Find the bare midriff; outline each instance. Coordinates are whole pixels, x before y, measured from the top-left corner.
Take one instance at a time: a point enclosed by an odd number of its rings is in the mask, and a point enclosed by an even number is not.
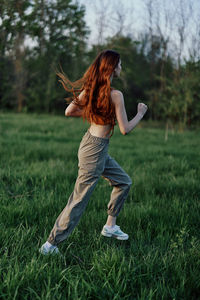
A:
[[[104,125],[100,125],[93,123],[91,123],[89,130],[89,131],[91,134],[91,135],[103,138],[109,138],[110,136],[111,125],[110,124]]]

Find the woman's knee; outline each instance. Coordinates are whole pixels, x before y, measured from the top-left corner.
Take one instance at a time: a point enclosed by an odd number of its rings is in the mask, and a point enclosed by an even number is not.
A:
[[[127,177],[126,181],[121,184],[121,187],[125,190],[129,190],[132,184],[132,182],[131,178],[127,175]]]
[[[127,173],[126,185],[128,189],[129,188],[130,188],[132,184],[132,180]]]
[[[128,180],[127,185],[130,186],[132,185],[132,180],[128,175]]]

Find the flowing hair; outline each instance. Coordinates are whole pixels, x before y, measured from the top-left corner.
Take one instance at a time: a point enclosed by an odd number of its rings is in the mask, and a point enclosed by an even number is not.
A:
[[[116,119],[114,107],[111,98],[111,93],[110,78],[118,64],[120,59],[120,55],[116,52],[112,50],[104,50],[98,55],[94,61],[90,66],[85,73],[82,78],[72,83],[62,71],[62,73],[57,71],[56,73],[60,78],[59,82],[61,82],[64,88],[68,92],[73,93],[73,97],[65,98],[69,104],[73,99],[73,103],[83,110],[83,114],[82,114],[84,121],[86,118],[89,123],[93,122],[102,125],[111,124],[112,136]],[[83,96],[79,102],[78,95],[84,90]]]

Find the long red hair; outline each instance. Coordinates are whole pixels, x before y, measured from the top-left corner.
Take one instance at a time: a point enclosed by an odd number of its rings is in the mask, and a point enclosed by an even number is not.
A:
[[[118,64],[120,59],[120,55],[116,52],[112,50],[104,50],[98,55],[94,61],[90,66],[85,73],[82,78],[72,83],[63,72],[55,72],[61,79],[58,81],[61,82],[65,90],[72,93],[74,97],[66,98],[67,102],[73,101],[76,105],[83,109],[83,119],[87,119],[89,123],[93,122],[102,125],[111,124],[111,130],[113,131],[116,119],[115,115],[114,106],[111,100],[111,93],[110,78]],[[84,89],[84,94],[80,103],[78,96]]]

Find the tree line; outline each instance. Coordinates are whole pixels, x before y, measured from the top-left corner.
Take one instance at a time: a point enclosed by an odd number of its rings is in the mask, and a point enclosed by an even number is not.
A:
[[[128,115],[132,116],[136,111],[137,103],[142,100],[150,107],[146,118],[165,122],[167,124],[179,124],[180,128],[190,127],[199,123],[200,109],[200,56],[190,56],[187,60],[181,61],[179,55],[177,59],[167,51],[168,45],[168,37],[162,34],[161,31],[153,32],[150,27],[149,32],[144,32],[140,37],[136,39],[120,30],[114,35],[94,44],[89,48],[87,44],[89,33],[89,29],[84,21],[85,7],[77,2],[70,0],[3,0],[0,9],[0,110],[5,111],[9,110],[21,112],[29,112],[62,113],[66,106],[64,98],[68,96],[59,82],[55,72],[60,66],[71,80],[76,80],[82,76],[97,54],[103,49],[112,49],[120,52],[122,63],[122,72],[121,77],[113,82],[113,86],[123,92],[125,99]],[[150,13],[150,4],[148,8]]]

